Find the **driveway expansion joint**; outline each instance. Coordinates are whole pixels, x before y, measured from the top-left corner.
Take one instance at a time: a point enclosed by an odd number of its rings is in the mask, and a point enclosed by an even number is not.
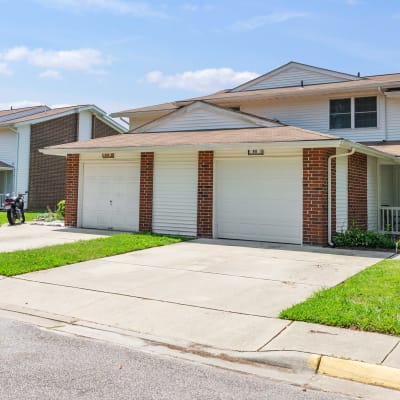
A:
[[[273,341],[274,340],[279,336],[289,327],[295,322],[293,321],[289,321],[286,326],[283,327],[280,331],[267,341],[267,342],[257,349],[257,352],[260,352],[262,348],[263,348]]]
[[[400,338],[399,340],[393,347],[385,356],[380,363],[381,364],[383,364],[392,353],[396,350],[400,343]]]
[[[214,272],[199,270],[189,269],[185,268],[167,267],[151,265],[141,264],[137,263],[133,264],[129,262],[123,261],[112,260],[112,262],[128,265],[132,265],[140,267],[168,270],[197,273],[201,274],[205,274],[223,276],[246,279],[265,281],[278,282],[290,286],[296,285],[300,285],[310,287],[315,287],[320,288],[320,285],[315,283],[309,283],[293,281],[268,278],[248,276],[246,275],[240,275],[224,273]],[[117,257],[116,255],[111,257]]]
[[[237,311],[227,310],[211,307],[201,306],[193,304],[182,303],[154,298],[139,296],[124,293],[120,293],[109,291],[103,291],[103,290],[87,288],[69,285],[47,282],[36,280],[22,278],[14,276],[9,278],[12,279],[33,283],[37,283],[52,286],[69,288],[98,293],[138,299],[140,300],[151,301],[161,303],[178,305],[181,306],[207,310],[220,312],[237,315],[241,315],[262,318],[275,320],[277,318],[269,316],[257,314],[248,313]]]

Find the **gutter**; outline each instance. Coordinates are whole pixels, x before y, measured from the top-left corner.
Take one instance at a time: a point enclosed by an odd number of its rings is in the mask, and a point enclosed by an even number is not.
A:
[[[286,142],[251,142],[229,143],[190,144],[165,145],[147,146],[124,146],[120,147],[116,146],[89,148],[80,148],[76,147],[72,148],[51,148],[51,147],[39,149],[39,152],[49,155],[65,156],[68,154],[93,153],[123,151],[123,152],[130,151],[143,152],[150,151],[171,150],[171,148],[202,150],[209,150],[221,148],[227,148],[248,147],[252,148],[257,147],[262,147],[277,148],[281,147],[288,148],[298,147],[305,148],[328,147],[341,147],[343,141],[340,139],[326,139],[324,140],[296,141]]]
[[[340,154],[333,155],[328,158],[328,242],[329,246],[333,247],[334,245],[332,241],[332,191],[331,184],[332,178],[332,174],[331,167],[333,158],[346,157],[353,155],[357,149],[353,148],[348,153]]]
[[[9,128],[17,137],[17,143],[16,160],[16,164],[13,170],[14,175],[13,179],[14,183],[14,190],[12,191],[16,191],[18,186],[18,178],[19,164],[20,138],[20,134],[18,130],[10,126]]]

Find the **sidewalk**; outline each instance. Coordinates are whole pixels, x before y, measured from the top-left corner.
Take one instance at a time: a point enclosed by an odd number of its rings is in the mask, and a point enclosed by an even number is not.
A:
[[[229,357],[286,368],[296,371],[309,371],[400,390],[400,337],[351,330],[293,321],[287,321],[256,316],[239,315],[211,310],[198,309],[194,314],[193,310],[185,316],[185,306],[180,306],[180,315],[176,318],[171,304],[158,303],[148,299],[136,299],[131,297],[29,281],[17,278],[0,277],[1,288],[0,299],[0,309],[4,313],[11,312],[23,315],[29,315],[52,320],[57,327],[76,326],[94,328],[100,326],[112,332],[123,332],[128,335],[157,342],[169,346],[173,346],[189,352],[195,351],[220,357]],[[252,339],[254,335],[252,328],[263,334],[263,340],[261,345]],[[235,332],[224,330],[224,325],[238,324]],[[148,307],[142,310],[143,302],[151,304],[151,313]],[[27,302],[26,293],[30,294]]]

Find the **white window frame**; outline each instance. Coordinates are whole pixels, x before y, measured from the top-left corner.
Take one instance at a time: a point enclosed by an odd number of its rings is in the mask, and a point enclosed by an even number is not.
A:
[[[351,126],[348,128],[330,128],[330,124],[328,120],[329,126],[329,130],[332,131],[358,130],[367,129],[365,130],[379,129],[379,97],[375,95],[367,95],[363,96],[352,96],[348,97],[342,96],[333,98],[329,98],[328,109],[329,114],[328,117],[330,121],[330,104],[331,100],[345,99],[349,99],[350,97],[350,106]],[[377,113],[377,123],[376,127],[355,127],[355,99],[358,98],[362,98],[365,97],[376,97]]]

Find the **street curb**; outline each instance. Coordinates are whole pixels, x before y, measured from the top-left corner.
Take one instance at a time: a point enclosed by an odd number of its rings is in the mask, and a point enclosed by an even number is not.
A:
[[[318,374],[396,390],[400,390],[400,369],[391,367],[318,354],[287,350],[261,351],[248,352],[232,351],[207,347],[199,344],[182,341],[167,340],[150,335],[99,324],[64,316],[18,306],[6,305],[2,304],[0,309],[12,313],[38,318],[43,318],[47,320],[65,324],[64,327],[46,327],[52,330],[109,341],[116,342],[112,334],[127,338],[116,340],[121,344],[127,344],[127,340],[135,339],[134,343],[128,342],[135,347],[152,346],[162,346],[182,352],[196,354],[200,356],[218,358],[233,362],[243,362],[261,364],[309,374]],[[90,334],[67,329],[68,326],[75,329],[84,328],[96,334]]]
[[[390,389],[400,390],[400,369],[381,365],[345,359],[329,356],[292,351],[272,351],[270,352],[254,352],[235,354],[236,356],[248,361],[256,362],[268,365],[290,369],[296,371],[308,372],[318,374],[344,379],[361,383],[384,387]]]
[[[316,373],[320,363],[321,355],[294,351],[276,350],[278,351],[258,352],[250,352],[234,353],[235,356],[247,361],[255,362],[277,367],[312,373]]]
[[[400,390],[400,369],[386,366],[367,363],[358,361],[348,360],[326,356],[322,356],[317,373],[327,375],[333,377],[340,378],[387,388],[392,389]]]

